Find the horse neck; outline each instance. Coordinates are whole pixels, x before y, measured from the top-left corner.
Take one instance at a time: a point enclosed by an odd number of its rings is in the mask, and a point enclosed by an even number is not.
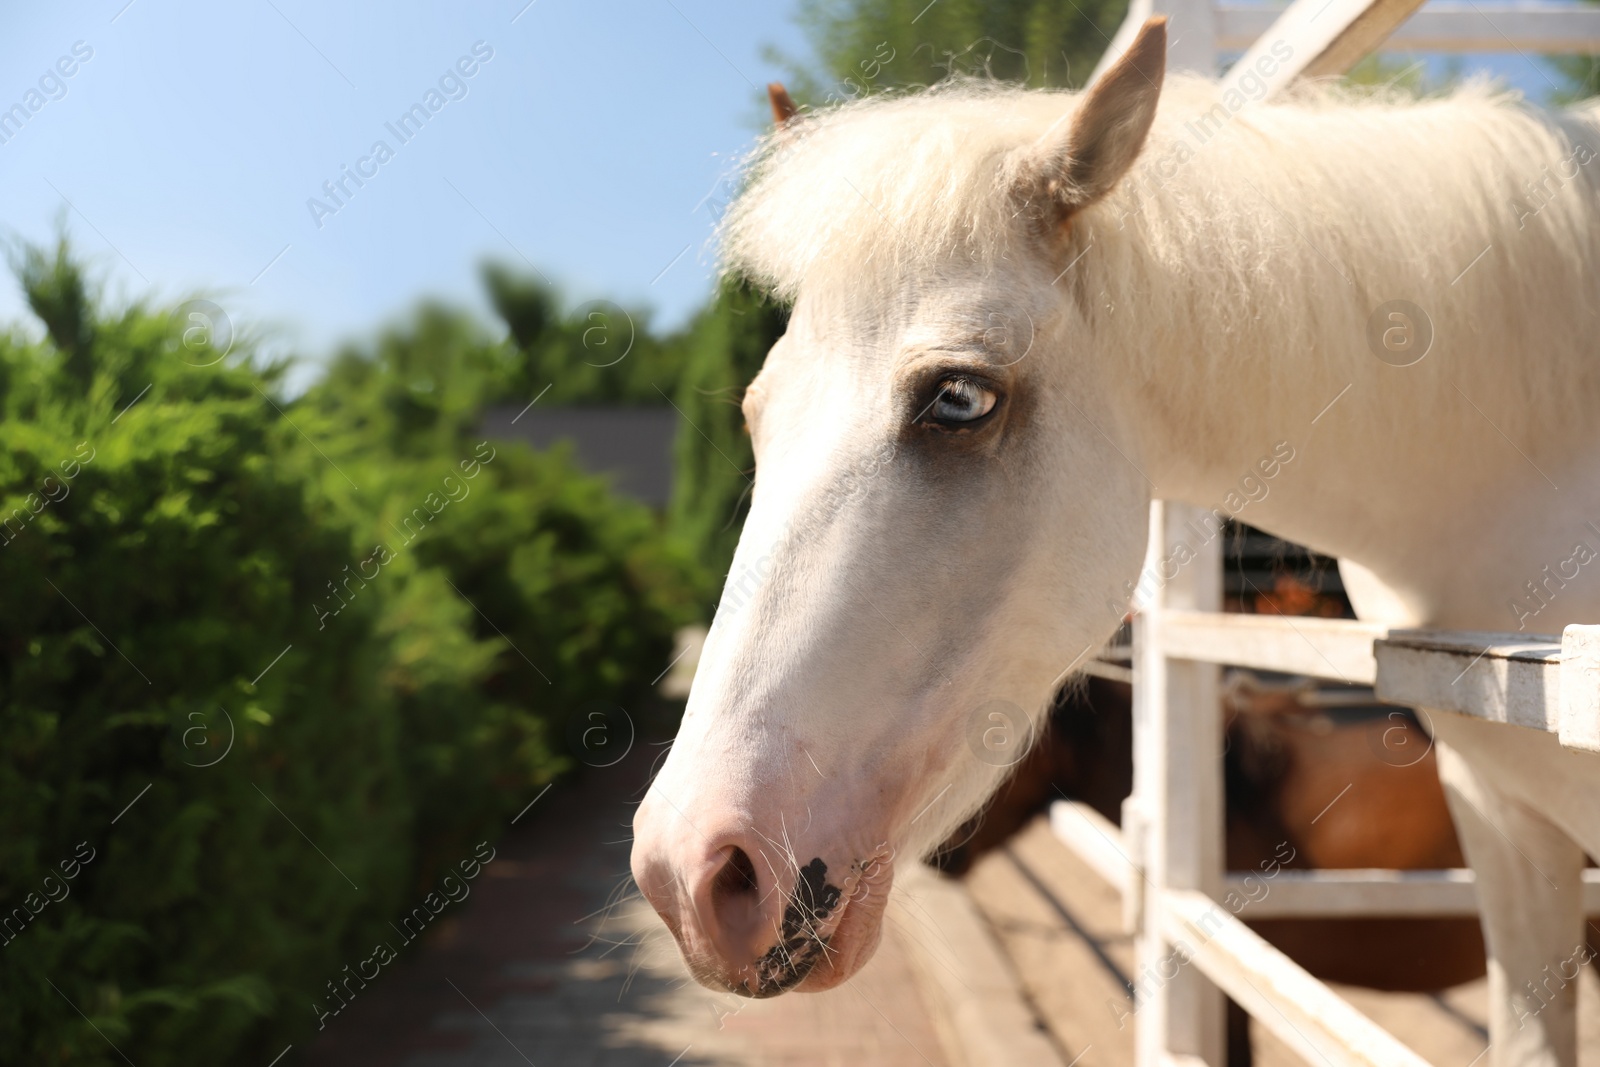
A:
[[[1135,441],[1131,449],[1158,496],[1210,507],[1331,553],[1415,564],[1417,544],[1489,497],[1549,514],[1543,497],[1594,441],[1600,378],[1590,339],[1600,322],[1600,164],[1574,166],[1571,135],[1600,146],[1594,127],[1568,119],[1560,127],[1487,102],[1466,100],[1449,106],[1368,113],[1352,108],[1303,116],[1304,123],[1248,132],[1260,149],[1196,154],[1163,181],[1153,165],[1085,221],[1074,299],[1086,316],[1106,382]],[[1413,365],[1383,345],[1388,309],[1419,317],[1434,334],[1426,355]],[[1245,491],[1262,458],[1294,451],[1259,500]],[[1509,195],[1545,179],[1543,200],[1516,202]]]

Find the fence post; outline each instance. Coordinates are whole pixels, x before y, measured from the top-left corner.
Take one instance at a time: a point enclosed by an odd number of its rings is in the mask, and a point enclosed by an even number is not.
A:
[[[1158,915],[1161,889],[1197,890],[1215,898],[1220,894],[1223,874],[1223,828],[1219,667],[1164,657],[1161,612],[1167,608],[1220,611],[1222,603],[1222,534],[1213,512],[1158,500],[1152,504],[1150,546],[1142,587],[1148,599],[1134,622],[1134,793],[1124,810],[1130,841],[1142,857],[1142,914],[1136,944],[1136,1046],[1138,1067],[1165,1067],[1193,1056],[1215,1067],[1224,1065],[1225,1028],[1222,994],[1164,940]]]
[[[1562,745],[1572,749],[1600,753],[1600,625],[1568,625],[1563,632],[1560,676],[1559,739]]]
[[[1206,77],[1215,77],[1217,28],[1214,0],[1130,0],[1128,13],[1091,74],[1089,84],[1093,82],[1123,54],[1132,43],[1147,18],[1164,14],[1169,20],[1168,68],[1201,74]]]

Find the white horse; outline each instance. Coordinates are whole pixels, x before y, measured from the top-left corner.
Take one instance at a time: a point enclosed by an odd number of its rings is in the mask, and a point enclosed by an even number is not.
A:
[[[676,743],[635,818],[634,875],[704,983],[757,996],[833,986],[858,970],[876,945],[894,857],[923,854],[984,801],[1003,773],[972,739],[999,709],[1018,707],[1037,720],[1055,684],[1112,634],[1140,571],[1152,497],[1211,505],[1275,462],[1270,493],[1248,505],[1251,524],[1356,563],[1357,607],[1399,624],[1555,633],[1569,621],[1600,621],[1600,164],[1600,121],[1591,113],[1543,114],[1481,86],[1422,102],[1314,89],[1260,106],[1208,82],[1164,78],[1165,27],[1153,20],[1121,62],[1082,95],[966,85],[851,104],[789,124],[760,153],[723,233],[729,263],[794,302],[791,324],[743,400],[759,467],[753,503]],[[1575,984],[1548,981],[1584,944],[1579,882],[1584,849],[1600,856],[1600,758],[1563,751],[1552,735],[1432,713],[1453,811],[1478,880],[1490,950],[1494,1064],[1575,1063]]]

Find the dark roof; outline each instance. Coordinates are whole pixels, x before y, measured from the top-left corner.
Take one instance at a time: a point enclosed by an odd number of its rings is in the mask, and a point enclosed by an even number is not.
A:
[[[673,451],[679,416],[670,408],[642,407],[591,407],[571,408],[505,405],[486,409],[482,421],[482,432],[492,440],[521,441],[541,450],[564,440],[572,443],[578,464],[588,472],[609,476],[617,492],[655,507],[664,507],[670,500],[673,482]]]

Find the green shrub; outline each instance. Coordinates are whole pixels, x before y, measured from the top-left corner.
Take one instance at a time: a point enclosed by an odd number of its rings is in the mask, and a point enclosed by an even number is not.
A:
[[[744,390],[759,372],[768,352],[787,327],[788,311],[743,283],[727,283],[691,326],[682,344],[687,354],[675,402],[683,415],[676,445],[676,483],[670,516],[673,532],[692,552],[708,578],[707,595],[713,604],[729,567],[748,508],[755,461],[740,405]]]
[[[864,93],[931,85],[953,74],[991,77],[1035,87],[1081,88],[1126,15],[1127,0],[1074,0],[1066,5],[1047,0],[950,0],[934,5],[921,0],[800,0],[795,16],[811,46],[807,60],[773,52],[772,57],[789,68],[790,87],[802,104],[818,105],[857,98]]]
[[[529,398],[550,387],[541,403],[553,406],[612,405],[666,406],[681,376],[684,352],[676,337],[659,337],[650,330],[647,314],[603,300],[590,301],[562,312],[547,283],[493,264],[482,271],[489,300],[508,331],[508,397]]]
[[[284,458],[301,447],[255,389],[265,383],[238,367],[207,368],[202,388],[184,379],[161,318],[136,312],[93,329],[93,373],[85,396],[73,367],[48,347],[9,341],[0,350],[7,377],[0,434],[0,511],[7,519],[0,561],[0,905],[10,920],[0,976],[0,1061],[120,1063],[106,1037],[141,1064],[220,1061],[292,990],[316,990],[371,921],[395,909],[409,881],[409,800],[397,775],[397,724],[377,686],[383,656],[372,604],[340,631],[320,632],[301,604],[349,558],[352,527]],[[69,883],[57,869],[82,843],[95,855]],[[53,870],[71,895],[40,908]],[[300,836],[301,830],[338,864],[342,876]],[[227,758],[208,768],[200,764],[231,742]]]
[[[565,458],[498,446],[468,484],[459,465],[478,449],[459,365],[482,347],[448,323],[415,344],[439,354],[441,409],[372,408],[372,394],[339,394],[332,382],[292,405],[280,395],[278,370],[188,351],[170,315],[136,307],[119,316],[100,316],[64,249],[23,254],[19,273],[50,340],[0,335],[0,925],[0,1062],[167,1065],[265,1059],[317,1028],[312,1002],[330,1003],[325,984],[362,958],[436,878],[572,762],[562,735],[565,716],[588,700],[630,702],[664,663],[687,600],[684,565],[662,546],[655,519],[572,470]],[[425,529],[405,545],[392,528],[420,505]],[[380,540],[393,541],[391,561],[355,580]],[[433,514],[446,474],[472,488]],[[388,399],[410,392],[384,380]]]
[[[320,474],[326,491],[352,498],[352,511],[361,515],[368,549],[393,557],[374,581],[396,599],[389,626],[431,610],[443,599],[457,605],[464,632],[477,642],[475,658],[410,639],[391,667],[390,683],[412,742],[406,753],[410,774],[427,795],[452,796],[452,812],[419,814],[430,855],[446,861],[468,843],[433,820],[462,823],[462,811],[514,814],[528,786],[571,764],[566,724],[592,704],[636,706],[671,654],[672,634],[695,614],[693,568],[648,508],[612,497],[602,479],[579,474],[564,449],[542,454],[506,442],[485,442],[477,432],[478,412],[506,398],[521,357],[512,347],[491,340],[467,318],[431,306],[370,346],[345,350],[328,376],[299,402],[293,415],[330,459]],[[452,675],[470,668],[475,700],[464,703]],[[362,487],[356,495],[344,475]]]

